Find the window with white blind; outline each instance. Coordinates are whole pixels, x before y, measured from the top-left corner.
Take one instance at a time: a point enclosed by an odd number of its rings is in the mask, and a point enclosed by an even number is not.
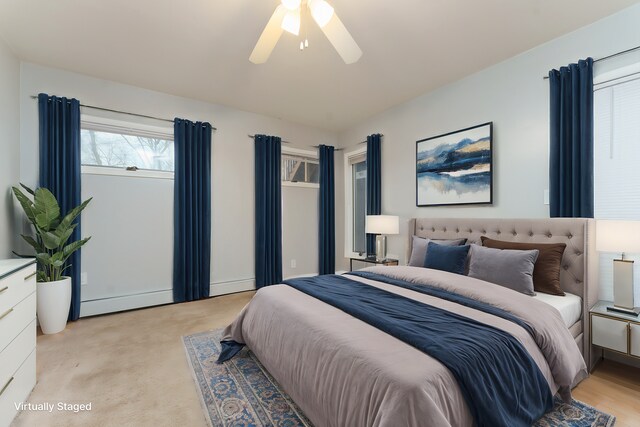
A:
[[[594,183],[595,218],[600,219],[640,220],[640,78],[637,74],[596,85],[594,89]],[[613,258],[619,258],[620,254],[604,254],[600,255],[600,286],[602,299],[613,300],[612,279]],[[636,278],[640,278],[640,254],[629,254],[628,258],[636,260],[634,274]],[[636,280],[635,287],[636,301],[640,301],[640,280]]]

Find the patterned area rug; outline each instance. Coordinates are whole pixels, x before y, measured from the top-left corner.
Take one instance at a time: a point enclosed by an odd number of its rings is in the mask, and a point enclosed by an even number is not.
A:
[[[220,339],[222,330],[213,330],[183,337],[184,344],[195,381],[201,397],[203,409],[210,424],[214,427],[247,426],[268,427],[312,427],[311,423],[289,396],[285,393],[252,353],[245,348],[231,360],[220,365],[216,363],[220,350]],[[557,400],[554,409],[536,423],[534,427],[612,427],[615,423],[615,417],[575,400],[569,405]]]

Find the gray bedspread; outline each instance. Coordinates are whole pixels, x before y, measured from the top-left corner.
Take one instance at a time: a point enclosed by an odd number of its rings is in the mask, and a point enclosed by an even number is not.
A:
[[[407,344],[329,305],[285,285],[262,288],[225,331],[225,338],[246,344],[316,426],[473,426],[473,420],[456,381],[446,367],[436,360]],[[492,304],[514,314],[533,327],[533,338],[526,330],[510,321],[464,306],[395,286],[354,276],[349,278],[469,317],[508,332],[520,341],[539,367],[553,393],[559,392],[564,399],[570,399],[570,389],[588,375],[584,361],[576,344],[557,311],[547,304],[511,290],[469,277],[416,267],[373,267],[366,270],[411,282],[429,284]]]

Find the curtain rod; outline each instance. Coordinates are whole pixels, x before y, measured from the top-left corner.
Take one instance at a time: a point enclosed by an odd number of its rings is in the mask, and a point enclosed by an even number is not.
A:
[[[281,142],[286,144],[290,144],[291,142],[281,139]],[[256,138],[255,137],[255,135],[248,134],[248,137],[252,139]]]
[[[282,144],[283,143],[289,144],[292,142],[286,141],[281,139]],[[249,134],[248,137],[253,139],[254,137],[255,139],[255,135],[253,135]],[[341,151],[344,150],[340,148],[336,149],[334,147],[334,151]],[[319,148],[319,145],[313,145],[312,148]]]
[[[345,149],[341,148],[335,148],[334,146],[334,151],[342,151]],[[319,145],[314,145],[311,147],[315,148],[319,148]]]
[[[594,92],[611,87],[611,85],[608,85],[603,87],[601,86],[619,80],[628,79],[621,83],[626,83],[631,81],[635,81],[640,79],[640,72],[635,72],[607,80],[594,84]],[[633,77],[635,78],[630,78],[628,77]],[[635,76],[639,76],[638,77],[634,77]]]
[[[128,115],[132,116],[145,118],[174,123],[174,120],[162,118],[157,117],[148,115],[141,114],[106,108],[83,104],[80,104],[81,107],[98,110]],[[38,96],[31,95],[31,99],[38,99]],[[217,129],[216,127],[211,127],[215,132]]]
[[[367,140],[363,141],[361,141],[357,144],[363,144],[367,143]],[[384,134],[378,134],[382,137],[384,137]]]
[[[598,59],[595,59],[593,62],[595,63],[613,58],[619,56],[639,50],[640,50],[640,46],[636,46],[636,47],[631,48],[621,51],[612,54]],[[543,80],[549,79],[549,77],[544,75]]]

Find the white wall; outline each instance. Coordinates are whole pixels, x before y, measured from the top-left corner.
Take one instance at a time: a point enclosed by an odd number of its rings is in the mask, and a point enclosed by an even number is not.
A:
[[[282,216],[283,240],[282,244],[283,270],[283,278],[288,278],[306,274],[318,274],[319,268],[318,260],[319,256],[318,249],[318,189],[314,188],[291,186],[284,185],[282,189],[282,203],[283,209]],[[295,267],[291,262],[294,261]]]
[[[172,302],[173,230],[173,180],[102,175],[82,174],[82,200],[94,197],[87,213],[82,216],[82,234],[93,239],[82,249],[82,267],[87,284],[82,287],[81,297],[82,301],[81,312],[83,316],[114,310],[129,309],[132,305],[141,306]],[[142,299],[132,296],[146,294]],[[113,301],[114,296],[120,297]]]
[[[177,117],[211,122],[218,130],[213,134],[212,173],[212,245],[211,276],[213,293],[229,292],[254,286],[254,155],[253,142],[248,138],[248,134],[263,133],[277,135],[303,149],[318,144],[336,144],[336,135],[332,133],[222,106],[174,96],[28,63],[22,63],[20,79],[21,144],[20,177],[26,184],[35,184],[37,180],[38,138],[38,121],[36,101],[29,97],[40,92],[76,98],[87,104],[167,118]],[[135,259],[137,252],[123,244],[120,249]],[[97,204],[87,209],[89,213],[96,209]],[[88,244],[95,245],[100,244],[94,239]],[[299,274],[304,273],[301,268],[296,268]],[[100,215],[111,215],[108,210]],[[317,227],[317,222],[308,227]]]
[[[0,258],[12,257],[11,252],[15,247],[16,237],[14,222],[14,205],[10,187],[17,184],[19,180],[19,158],[20,154],[19,133],[20,129],[19,124],[20,119],[19,100],[20,68],[19,62],[1,38],[0,40],[0,170]]]
[[[389,252],[404,260],[407,229],[405,220],[412,217],[548,217],[549,207],[543,203],[544,190],[548,188],[548,152],[549,134],[548,81],[541,79],[552,69],[589,56],[599,58],[640,44],[640,4],[463,79],[379,114],[343,132],[339,137],[340,146],[352,148],[368,134],[379,132],[384,134],[382,146],[382,213],[401,215],[401,236],[389,237]],[[417,208],[415,201],[415,144],[417,140],[491,121],[494,123],[494,206],[480,207],[441,207]],[[338,247],[343,246],[344,234],[338,237]],[[596,64],[596,70],[607,65],[603,64]],[[343,212],[344,207],[338,207],[336,212]],[[425,79],[430,71],[425,69]]]

